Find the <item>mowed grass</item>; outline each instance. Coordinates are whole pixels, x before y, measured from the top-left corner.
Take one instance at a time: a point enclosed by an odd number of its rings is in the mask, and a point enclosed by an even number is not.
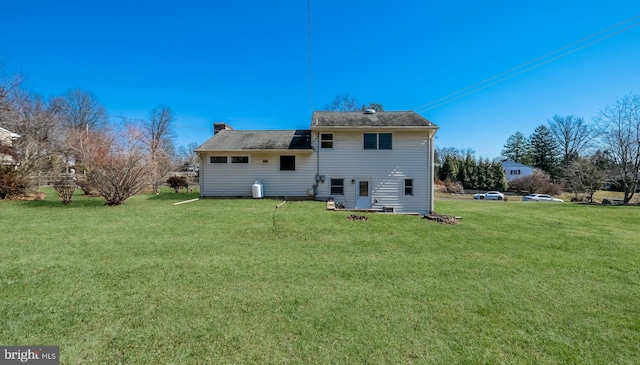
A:
[[[348,212],[328,212],[322,202],[288,202],[276,210],[277,200],[211,199],[178,205],[172,203],[197,197],[187,193],[136,196],[119,207],[103,207],[102,200],[76,196],[71,206],[63,206],[51,190],[42,202],[0,202],[0,345],[60,345],[62,364],[297,364],[301,363],[336,364],[460,363],[477,364],[635,364],[640,357],[640,255],[640,207],[608,207],[570,204],[437,200],[436,211],[464,217],[458,226],[441,225],[414,216],[367,214],[369,221],[347,221]]]

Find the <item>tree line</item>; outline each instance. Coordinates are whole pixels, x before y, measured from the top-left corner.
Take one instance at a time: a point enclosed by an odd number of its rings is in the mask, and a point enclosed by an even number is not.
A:
[[[435,152],[436,165],[435,172],[437,179],[448,184],[448,190],[454,192],[460,192],[464,189],[483,190],[494,190],[503,191],[507,189],[507,183],[501,162],[500,160],[489,161],[489,159],[477,159],[474,155],[473,151],[469,150],[464,151],[448,147],[450,148],[437,148]]]
[[[517,132],[508,138],[502,151],[503,158],[534,167],[545,173],[551,181],[560,184],[573,193],[578,200],[582,194],[590,200],[594,191],[600,189],[604,184],[623,192],[625,205],[632,199],[637,189],[640,175],[640,96],[629,94],[604,107],[589,123],[583,117],[554,115],[546,124],[538,126],[528,138],[521,132]]]
[[[20,77],[3,75],[0,81],[0,126],[21,136],[10,143],[0,140],[0,156],[9,156],[12,163],[0,164],[0,198],[23,194],[34,187],[33,177],[41,175],[54,176],[53,185],[65,204],[71,203],[73,191],[77,185],[87,194],[96,194],[104,198],[106,205],[118,205],[150,185],[156,193],[168,172],[176,169],[180,163],[193,163],[194,158],[193,149],[195,144],[177,149],[174,144],[174,126],[176,119],[173,109],[163,104],[150,110],[143,120],[110,117],[95,95],[85,90],[73,89],[47,100],[36,93],[25,90]]]

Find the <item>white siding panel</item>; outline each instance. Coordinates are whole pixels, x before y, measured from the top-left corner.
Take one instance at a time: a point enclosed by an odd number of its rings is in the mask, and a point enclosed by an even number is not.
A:
[[[209,163],[209,156],[240,156],[240,153],[211,153],[205,155],[201,162],[201,195],[205,197],[232,197],[239,196],[246,197],[252,195],[251,187],[255,181],[260,180],[264,187],[264,196],[273,196],[307,197],[307,189],[311,189],[315,181],[315,156],[311,153],[296,154],[296,171],[280,171],[280,155],[292,155],[288,153],[269,153],[249,154],[249,164],[234,164],[230,163],[222,164],[215,164]]]
[[[392,150],[363,150],[363,132],[352,132],[334,133],[334,145],[332,149],[320,149],[320,161],[319,174],[325,176],[325,182],[318,185],[318,199],[325,199],[332,197],[337,201],[343,202],[347,208],[354,208],[357,189],[350,181],[360,179],[369,179],[372,199],[372,208],[379,209],[386,207],[393,207],[396,212],[416,212],[425,213],[430,209],[429,205],[432,186],[432,181],[430,161],[430,142],[429,131],[423,133],[413,132],[393,132],[393,145]],[[345,178],[345,196],[331,196],[330,191],[330,178]],[[404,179],[413,179],[413,196],[404,196]],[[317,149],[317,133],[313,133],[314,145]]]

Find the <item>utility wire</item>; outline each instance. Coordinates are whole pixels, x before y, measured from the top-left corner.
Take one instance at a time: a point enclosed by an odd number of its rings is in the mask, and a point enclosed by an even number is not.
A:
[[[610,34],[606,34],[613,30],[617,29],[626,24],[636,21],[640,18],[640,14],[612,26],[581,39],[563,47],[527,62],[477,83],[464,88],[453,93],[418,107],[413,110],[428,111],[444,105],[492,86],[559,59],[607,39],[627,31],[640,25],[640,22],[637,22]],[[595,40],[585,43],[593,38],[597,38]]]
[[[515,67],[448,95],[413,109],[416,112],[425,112],[447,104],[480,91],[512,78],[535,69],[549,63],[627,31],[640,25],[640,14],[599,31],[563,47]],[[359,135],[364,132],[377,132],[377,129],[371,128],[372,129],[361,130],[341,137],[333,140],[336,142],[350,138]],[[631,24],[621,29],[621,27],[630,23]]]

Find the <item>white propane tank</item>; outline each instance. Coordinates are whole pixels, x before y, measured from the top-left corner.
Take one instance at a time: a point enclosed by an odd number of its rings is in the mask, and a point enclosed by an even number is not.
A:
[[[264,198],[263,185],[260,180],[256,180],[252,186],[252,196],[257,199],[260,198]]]

